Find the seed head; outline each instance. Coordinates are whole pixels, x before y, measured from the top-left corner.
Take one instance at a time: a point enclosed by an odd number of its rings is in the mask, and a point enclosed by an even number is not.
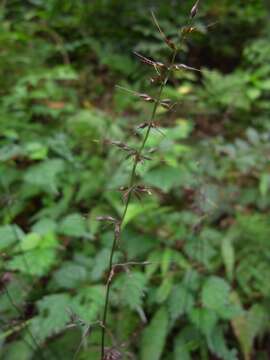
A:
[[[190,66],[183,64],[176,64],[172,66],[172,69],[177,70],[188,70],[200,72],[200,70]]]
[[[193,7],[192,8],[190,13],[190,17],[191,19],[195,17],[197,14],[198,10],[199,0],[197,0]]]
[[[106,216],[99,216],[95,219],[98,221],[110,222],[115,223],[117,222],[117,220],[111,216],[110,216],[104,215]]]
[[[106,349],[105,353],[104,358],[103,360],[121,360],[122,358],[122,354],[117,350],[113,348],[108,348],[110,349]]]

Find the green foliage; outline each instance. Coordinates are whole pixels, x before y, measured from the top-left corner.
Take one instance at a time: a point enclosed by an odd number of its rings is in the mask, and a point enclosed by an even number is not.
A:
[[[228,305],[229,301],[229,294],[230,288],[228,284],[222,279],[217,277],[209,277],[206,281],[203,287],[202,292],[202,303],[205,307],[216,311],[218,311],[221,315]]]
[[[73,237],[81,237],[85,235],[86,233],[85,223],[83,218],[79,214],[73,213],[75,214],[71,214],[67,215],[64,219],[63,218],[60,224],[59,231],[62,234]]]
[[[0,358],[11,360],[19,356],[23,360],[41,359],[41,354],[30,335],[30,331],[48,359],[55,353],[67,359],[97,359],[102,314],[113,230],[111,223],[97,222],[96,217],[109,214],[117,218],[123,209],[121,194],[114,192],[129,181],[132,160],[109,143],[115,139],[137,149],[145,130],[136,128],[151,115],[147,104],[139,102],[136,96],[114,89],[116,83],[139,92],[149,90],[148,78],[153,69],[141,66],[130,54],[135,50],[156,61],[165,61],[168,49],[151,21],[148,10],[153,9],[165,33],[174,41],[194,1],[112,1],[31,0],[27,1],[5,1],[0,5],[1,27],[0,77],[1,81],[0,120],[0,212],[1,220],[0,233],[1,307]],[[114,256],[115,267],[112,282],[112,300],[108,316],[108,337],[112,345],[142,360],[241,359],[268,359],[269,327],[270,222],[269,131],[270,49],[264,2],[257,0],[247,2],[227,0],[216,1],[203,1],[195,25],[198,31],[191,34],[177,61],[201,69],[201,72],[175,72],[164,93],[164,98],[171,98],[176,104],[171,112],[158,107],[158,129],[151,132],[144,154],[152,160],[146,160],[137,168],[138,182],[151,188],[152,195],[143,194],[141,200],[133,198],[125,219],[120,248]]]
[[[14,244],[17,240],[16,234],[17,228],[16,230],[15,226],[9,225],[5,225],[0,227],[0,238],[1,240],[0,249],[3,250],[9,247]]]
[[[187,313],[193,308],[194,304],[194,299],[192,295],[186,288],[181,285],[176,285],[173,290],[172,290],[168,300],[168,308],[170,316],[173,321],[177,320],[180,316],[186,313]]]
[[[226,270],[226,273],[229,280],[232,281],[234,273],[235,257],[235,253],[231,238],[229,237],[225,237],[222,242],[222,256]]]
[[[15,250],[19,251],[20,253],[7,262],[7,270],[17,270],[21,272],[26,274],[38,276],[42,276],[48,273],[52,266],[56,263],[57,247],[58,243],[56,238],[53,234],[49,234],[43,237],[39,235],[34,233],[30,233],[23,238]]]
[[[59,331],[63,330],[68,321],[69,318],[67,310],[71,303],[70,298],[68,294],[56,294],[54,295],[49,295],[38,301],[37,306],[39,313],[37,317],[32,318],[31,322],[30,329],[38,338],[39,341],[44,341],[48,337],[55,334],[59,333]]]
[[[256,337],[264,332],[267,324],[268,314],[266,314],[264,307],[258,304],[255,304],[244,314],[241,316],[236,318],[232,321],[232,325],[234,329],[236,336],[238,339],[243,352],[244,356],[246,360],[250,359],[252,354],[253,344]]]
[[[128,306],[131,310],[135,310],[139,311],[142,307],[143,303],[143,298],[145,293],[146,285],[146,279],[144,274],[140,272],[135,272],[135,271],[131,273],[123,274],[117,278],[114,285],[117,292],[117,301],[121,301],[122,304]]]
[[[40,191],[47,191],[54,194],[57,194],[57,175],[64,171],[64,162],[59,159],[51,159],[53,160],[48,160],[41,163],[37,165],[30,167],[24,175],[24,180],[26,184],[32,187],[36,187]]]
[[[164,347],[166,338],[168,322],[168,316],[167,312],[164,308],[160,308],[160,309],[154,316],[151,322],[148,326],[144,331],[143,336],[141,347],[141,356],[142,360],[157,360],[161,359],[162,354]]]

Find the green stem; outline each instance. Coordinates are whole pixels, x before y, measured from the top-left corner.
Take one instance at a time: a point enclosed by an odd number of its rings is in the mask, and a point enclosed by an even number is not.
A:
[[[174,63],[177,54],[177,50],[174,50],[170,65],[167,70],[167,73],[163,81],[160,86],[158,93],[157,99],[154,104],[151,117],[148,123],[147,129],[141,145],[139,149],[135,158],[131,173],[129,184],[129,189],[133,187],[136,177],[136,171],[139,161],[141,155],[144,149],[150,134],[151,130],[152,124],[155,120],[158,106],[160,103],[162,94],[165,87],[169,79],[171,72],[171,68]],[[105,350],[105,335],[107,318],[112,277],[113,265],[113,259],[114,255],[117,245],[117,238],[115,235],[114,238],[110,254],[109,266],[109,270],[106,288],[105,304],[103,314],[102,324],[101,353],[101,360],[104,360]],[[122,215],[120,221],[120,234],[121,232],[122,226],[126,216],[130,202],[132,193],[131,190],[128,195]]]

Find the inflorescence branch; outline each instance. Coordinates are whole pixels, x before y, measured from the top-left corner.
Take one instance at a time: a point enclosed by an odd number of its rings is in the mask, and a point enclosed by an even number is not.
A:
[[[147,142],[152,129],[157,129],[156,117],[158,106],[161,106],[169,110],[175,105],[170,99],[162,99],[163,91],[173,71],[182,70],[201,71],[184,64],[175,64],[176,56],[181,49],[182,43],[190,33],[194,31],[194,27],[192,26],[193,20],[197,14],[199,2],[198,0],[191,9],[189,20],[187,25],[181,29],[178,44],[176,44],[166,36],[160,26],[154,13],[152,11],[152,19],[163,40],[171,50],[171,58],[168,65],[161,62],[151,60],[136,52],[135,54],[141,62],[154,68],[160,85],[156,97],[149,96],[148,94],[140,93],[118,86],[122,90],[129,92],[138,97],[142,100],[153,104],[152,112],[150,120],[138,126],[137,129],[147,129],[138,149],[135,149],[119,141],[110,141],[109,143],[117,147],[127,153],[127,157],[133,159],[133,164],[128,185],[120,188],[123,194],[124,208],[120,219],[116,219],[111,216],[100,216],[97,220],[111,223],[114,228],[114,238],[110,253],[108,268],[108,274],[106,282],[106,289],[105,302],[101,326],[101,360],[107,360],[105,345],[105,337],[111,285],[115,273],[114,268],[121,265],[113,263],[114,254],[120,242],[122,227],[133,195],[140,199],[143,194],[151,194],[151,189],[143,185],[136,184],[136,171],[139,164],[146,160],[152,160],[143,154]]]

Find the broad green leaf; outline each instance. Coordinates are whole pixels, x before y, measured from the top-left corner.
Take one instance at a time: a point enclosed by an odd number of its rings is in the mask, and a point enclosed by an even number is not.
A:
[[[38,276],[43,276],[47,274],[52,267],[57,261],[57,253],[55,249],[38,248],[38,249],[33,250],[23,253],[25,254],[16,255],[12,260],[8,261],[6,266],[8,270],[17,270],[25,274],[33,275]]]
[[[158,287],[156,295],[156,301],[159,303],[163,303],[168,297],[170,293],[173,286],[173,277],[171,276],[165,276],[160,286]]]
[[[36,250],[29,253],[23,254],[15,256],[13,259],[7,262],[7,270],[17,270],[23,273],[31,275],[40,276],[44,276],[54,264],[56,260],[56,256],[55,251],[51,250]]]
[[[197,292],[200,287],[202,281],[199,273],[191,267],[191,268],[187,270],[184,276],[183,283],[184,287],[191,291],[195,291]]]
[[[29,233],[24,237],[20,243],[20,246],[18,246],[18,250],[27,251],[29,251],[39,247],[42,241],[42,237],[38,234],[34,233]]]
[[[102,222],[96,220],[99,216],[103,216],[107,211],[106,207],[105,207],[101,205],[99,207],[99,205],[92,208],[90,213],[87,219],[87,224],[90,229],[91,233],[92,234],[96,234],[102,226]]]
[[[62,234],[69,236],[76,237],[81,237],[85,235],[86,235],[86,224],[84,219],[80,214],[76,213],[68,215],[60,222],[60,223],[58,231]]]
[[[58,245],[58,241],[56,236],[52,233],[47,233],[46,235],[42,236],[36,233],[30,233],[26,235],[20,240],[19,246],[18,244],[16,248],[17,251],[30,252],[33,250],[38,248],[43,249],[52,249],[57,247]]]
[[[191,184],[192,180],[192,176],[188,170],[185,166],[174,167],[163,165],[159,167],[150,171],[144,175],[144,181],[151,186],[159,188],[165,192],[169,191],[176,186]]]
[[[218,325],[207,339],[208,345],[212,353],[216,355],[220,358],[226,360],[238,360],[237,351],[236,349],[229,349],[227,343],[226,345],[226,340],[223,331],[223,329],[219,326]]]
[[[164,308],[160,308],[160,310],[155,314],[150,323],[143,332],[142,337],[141,348],[140,346],[141,354],[141,360],[160,360],[162,355],[165,344],[167,334],[168,326],[168,316],[167,312]]]
[[[41,235],[45,235],[49,233],[55,233],[57,227],[57,223],[53,220],[45,217],[41,219],[32,226],[32,230],[33,232]]]
[[[232,242],[231,238],[227,237],[225,237],[222,241],[221,249],[222,253],[223,260],[225,265],[227,275],[229,280],[232,281],[233,277],[234,268],[235,258],[234,248]]]
[[[174,251],[173,254],[173,262],[179,266],[181,270],[182,269],[187,270],[191,268],[191,265],[184,255],[182,253],[178,251]]]
[[[170,295],[168,301],[168,308],[170,316],[170,318],[174,321],[179,317],[184,314],[190,311],[192,308],[194,304],[194,300],[192,294],[181,284],[179,284],[174,286],[173,290]]]
[[[53,335],[57,334],[64,329],[69,320],[69,315],[68,310],[71,306],[72,302],[70,295],[65,293],[61,294],[55,294],[46,296],[37,302],[38,311],[38,315],[32,318],[30,325],[30,330],[38,340],[38,341],[43,342],[47,338]]]
[[[216,276],[210,276],[206,281],[203,286],[202,293],[202,304],[207,308],[218,311],[229,305],[229,301],[230,287],[228,283],[223,279]]]
[[[31,167],[26,171],[24,176],[24,180],[28,185],[37,187],[42,191],[57,194],[58,190],[58,177],[60,173],[63,173],[65,166],[64,161],[60,159],[50,159],[52,160],[47,160]]]
[[[21,146],[16,145],[14,144],[15,145],[10,145],[2,146],[0,149],[0,161],[3,162],[14,158],[15,157],[19,156],[22,152],[22,150]]]
[[[93,140],[99,139],[99,138],[103,132],[109,130],[106,126],[107,119],[101,111],[96,111],[85,109],[78,111],[72,115],[68,122],[68,128],[70,132],[74,138],[79,140],[84,146],[93,147]]]
[[[146,274],[147,278],[151,278],[152,275],[157,271],[160,266],[160,264],[162,257],[162,251],[160,250],[156,250],[152,252],[151,252],[147,260],[149,263],[149,264],[146,268]]]
[[[161,273],[164,278],[168,272],[170,267],[173,260],[174,251],[172,249],[168,248],[166,248],[163,253],[161,261]]]
[[[48,148],[44,144],[37,142],[29,142],[31,143],[27,143],[25,149],[28,156],[31,160],[44,160],[47,156],[48,152]]]
[[[198,350],[200,346],[202,341],[202,337],[200,332],[199,332],[197,328],[191,325],[189,325],[180,330],[182,331],[175,337],[174,342],[174,355],[173,359],[176,360],[190,360],[194,357],[192,357],[192,352]]]
[[[193,124],[189,121],[188,120],[179,118],[175,120],[176,126],[174,127],[165,129],[165,135],[170,139],[177,140],[186,139],[191,132],[193,128]]]
[[[17,340],[19,341],[14,341],[9,344],[8,345],[3,351],[3,353],[0,353],[1,358],[5,359],[6,360],[13,360],[17,358],[18,358],[18,353],[19,355],[20,360],[27,360],[31,359],[33,355],[33,351],[27,343],[25,343],[22,339],[21,341]],[[33,343],[33,347],[35,346]]]
[[[0,227],[0,249],[1,251],[9,247],[18,241],[18,237],[16,233],[19,229],[18,227],[16,231],[15,225],[4,225]]]
[[[264,197],[266,196],[269,190],[270,186],[270,175],[267,173],[262,173],[260,177],[259,188],[260,194]]]
[[[157,239],[156,239],[155,235],[149,234],[141,234],[133,230],[128,227],[126,227],[122,232],[122,241],[130,259],[135,259],[139,257],[146,256],[150,253],[148,252],[155,247],[157,243]]]
[[[250,142],[254,145],[258,145],[260,141],[260,139],[258,131],[257,131],[253,128],[248,128],[246,132],[247,137]]]
[[[74,68],[68,65],[61,65],[54,68],[51,73],[52,78],[56,80],[76,80],[78,77],[78,75]]]
[[[124,227],[131,221],[140,215],[149,213],[152,211],[150,210],[156,209],[157,205],[157,204],[152,203],[148,204],[144,204],[139,202],[140,203],[131,203],[128,208],[123,224],[123,228]]]
[[[184,344],[178,343],[176,342],[174,346],[174,355],[173,359],[176,360],[192,360],[191,354],[190,353],[186,348]]]
[[[65,262],[61,267],[61,268],[56,271],[55,271],[53,276],[54,280],[60,288],[64,288],[68,289],[79,288],[79,286],[83,283],[87,281],[87,273],[86,268],[73,262]]]
[[[211,336],[211,335],[214,330],[216,325],[217,325],[218,317],[215,311],[209,309],[203,308],[194,308],[189,312],[189,316],[191,321],[206,337]]]
[[[136,271],[131,271],[133,272],[123,274],[115,280],[115,287],[117,290],[117,295],[122,303],[128,306],[133,310],[138,310],[142,305],[144,295],[146,288],[146,278],[144,274],[140,272]]]
[[[18,314],[17,309],[11,304],[11,298],[19,308],[23,308],[26,299],[28,295],[31,290],[31,284],[28,283],[24,277],[20,276],[16,276],[14,275],[12,280],[7,284],[5,290],[1,291],[0,298],[0,307],[3,319],[8,318],[8,320],[11,316],[16,317]]]
[[[71,303],[70,310],[74,312],[77,316],[84,320],[87,323],[93,322],[97,320],[101,313],[104,307],[105,291],[105,287],[100,285],[93,286],[88,286],[80,288],[77,295],[73,298]]]
[[[108,267],[108,263],[110,256],[110,249],[106,248],[105,248],[98,252],[94,260],[93,268],[91,273],[91,277],[94,281],[99,280],[102,276],[104,272],[107,268]]]

